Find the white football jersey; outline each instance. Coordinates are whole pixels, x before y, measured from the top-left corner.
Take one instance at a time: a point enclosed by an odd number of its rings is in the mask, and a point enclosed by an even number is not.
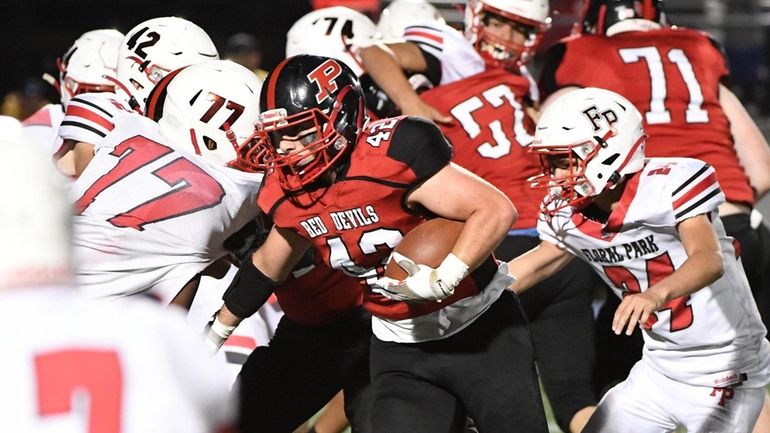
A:
[[[702,214],[708,215],[718,236],[723,256],[724,275],[717,281],[690,295],[668,302],[645,326],[643,360],[656,370],[672,379],[696,386],[721,387],[748,381],[747,386],[763,386],[770,381],[770,344],[765,339],[766,330],[761,321],[740,262],[736,256],[732,238],[728,237],[717,214],[717,206],[725,200],[712,167],[702,161],[688,158],[652,158],[647,161],[644,169],[629,180],[617,207],[604,225],[586,218],[567,207],[548,221],[542,214],[538,227],[541,239],[556,244],[590,264],[618,296],[644,291],[679,268],[688,257],[675,228],[680,221]]]
[[[157,124],[151,120],[133,113],[123,111],[114,113],[110,120],[110,131],[95,144],[95,156],[74,184],[72,192],[75,203],[75,256],[77,263],[79,286],[89,294],[98,297],[114,297],[135,294],[149,290],[164,303],[170,302],[184,284],[214,261],[226,255],[225,240],[257,215],[256,196],[263,176],[212,164],[198,156],[175,147],[159,134]]]
[[[441,63],[441,80],[438,85],[448,84],[485,71],[485,62],[472,45],[459,31],[446,24],[436,23],[426,23],[407,27],[404,32],[404,37],[406,41],[417,44],[421,49],[437,58]]]
[[[62,145],[62,140],[58,135],[58,131],[64,116],[63,108],[61,104],[47,104],[31,115],[22,122],[24,130],[28,137],[34,141],[36,145],[52,158],[58,156]]]
[[[95,145],[105,138],[115,127],[113,118],[122,113],[133,113],[125,100],[115,93],[99,93],[82,94],[70,100],[58,131],[60,139],[87,143]]]
[[[443,85],[455,82],[486,71],[485,61],[463,34],[449,25],[435,22],[421,24],[409,26],[405,29],[404,36],[405,40],[416,44],[427,53],[437,58],[441,64],[441,81],[437,85]],[[534,101],[539,101],[539,89],[536,81],[525,65],[520,65],[519,70],[520,74],[528,79],[530,86],[530,98]]]
[[[233,424],[237,405],[232,400],[222,366],[209,356],[198,338],[188,330],[181,313],[161,308],[149,300],[133,299],[107,303],[85,299],[72,288],[5,290],[0,296],[0,313],[8,323],[24,323],[24,326],[5,326],[0,331],[4,358],[0,378],[0,430],[7,432],[43,433],[80,433],[92,431],[131,433],[163,432],[209,433]],[[28,314],[35,311],[36,318],[30,322]]]

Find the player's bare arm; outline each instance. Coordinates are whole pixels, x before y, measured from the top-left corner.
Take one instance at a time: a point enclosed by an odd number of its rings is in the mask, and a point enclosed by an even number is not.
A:
[[[541,241],[538,246],[508,262],[509,267],[509,271],[516,279],[509,289],[518,294],[523,292],[535,284],[550,276],[557,272],[568,263],[574,256],[550,242],[545,241]]]
[[[65,143],[65,146],[69,147],[71,150],[65,154],[65,157],[72,159],[72,164],[74,167],[74,177],[80,177],[80,176],[94,157],[94,147],[92,144],[81,142],[76,142],[73,140],[64,140],[70,143]]]
[[[770,189],[770,171],[766,168],[770,167],[770,148],[764,136],[758,127],[737,97],[726,86],[720,85],[720,103],[730,123],[730,128],[734,141],[734,146],[741,164],[744,168],[751,184],[756,191],[757,201],[767,194]]]
[[[722,275],[723,270],[721,250],[715,233],[707,215],[702,214],[682,221],[677,227],[678,232],[688,257],[679,269],[644,292],[625,296],[615,314],[612,327],[615,334],[620,334],[626,327],[626,334],[631,335],[635,326],[645,324],[649,318],[650,314],[658,310],[669,301],[695,292],[719,279]]]
[[[278,228],[274,226],[269,233],[264,243],[253,253],[251,261],[246,261],[239,271],[225,294],[225,303],[217,314],[216,321],[226,327],[235,327],[246,317],[251,315],[245,311],[256,312],[267,300],[279,283],[285,280],[292,268],[297,264],[308,247],[308,243],[298,235],[286,229]]]
[[[431,106],[424,103],[412,87],[403,71],[425,72],[428,67],[427,63],[421,51],[416,44],[409,42],[399,42],[388,44],[375,44],[361,49],[359,53],[365,68],[371,77],[396,104],[405,115],[418,115],[442,123],[448,123],[452,121],[451,117],[441,113]]]
[[[421,185],[413,190],[406,200],[409,205],[420,204],[439,216],[466,222],[453,249],[452,253],[469,266],[471,270],[478,266],[500,242],[518,216],[515,208],[508,198],[496,188],[479,177],[454,164],[450,163]],[[450,184],[453,191],[450,195],[447,190]]]

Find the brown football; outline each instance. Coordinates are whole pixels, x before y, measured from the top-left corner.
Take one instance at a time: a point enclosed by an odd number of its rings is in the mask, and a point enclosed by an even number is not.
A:
[[[451,251],[465,223],[442,218],[434,218],[419,225],[406,234],[396,247],[395,251],[409,258],[416,263],[437,267]],[[396,263],[392,261],[386,265],[385,276],[391,278],[399,280],[407,278],[407,272]]]

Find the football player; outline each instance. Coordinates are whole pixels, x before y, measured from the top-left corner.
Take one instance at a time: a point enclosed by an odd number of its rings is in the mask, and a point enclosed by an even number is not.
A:
[[[174,303],[188,307],[194,288],[189,292],[182,287],[197,284],[197,275],[228,252],[224,245],[225,240],[257,216],[256,195],[262,175],[242,172],[227,166],[237,158],[237,147],[251,136],[259,112],[257,98],[261,84],[254,74],[241,66],[229,61],[208,61],[177,70],[158,87],[147,104],[147,117],[128,111],[118,111],[101,125],[105,137],[96,143],[94,157],[74,184],[72,193],[75,200],[75,253],[81,264],[78,277],[82,290],[95,297],[110,298],[149,292],[164,304]]]
[[[71,229],[72,210],[59,176],[44,154],[23,133],[19,122],[3,117],[0,121],[0,178],[5,185],[24,185],[0,189],[4,206],[1,214],[0,236],[3,240],[0,265],[0,310],[6,319],[24,326],[9,326],[0,331],[5,358],[0,374],[0,423],[4,432],[116,431],[134,433],[157,431],[182,431],[192,433],[209,433],[213,431],[230,431],[235,413],[222,368],[210,358],[196,337],[190,333],[179,312],[164,310],[148,300],[134,299],[108,304],[85,299],[72,284]]]
[[[394,0],[388,4],[388,6],[382,10],[377,25],[377,31],[374,37],[384,40],[390,40],[402,38],[406,28],[414,24],[428,22],[445,23],[444,19],[438,10],[432,4],[425,0]]]
[[[416,114],[427,114],[434,110],[452,121],[440,123],[441,129],[454,148],[453,161],[499,187],[516,205],[520,217],[495,252],[497,258],[507,261],[538,244],[536,221],[543,192],[530,189],[528,179],[539,171],[538,159],[525,151],[532,140],[538,96],[526,66],[550,22],[548,2],[544,0],[473,0],[466,5],[465,36],[449,26],[429,23],[407,27],[404,41],[362,49],[362,56],[373,77],[387,91],[402,91],[395,85],[405,79],[403,69],[425,71],[434,81],[435,87],[420,94]],[[574,262],[534,291],[524,293],[520,299],[530,322],[538,354],[538,369],[559,425],[564,431],[579,432],[598,400],[594,387],[592,373],[594,365],[592,296],[594,288],[602,285],[583,263]],[[417,95],[410,88],[406,94],[390,96],[397,101],[409,100]]]
[[[725,199],[712,166],[700,160],[687,158],[645,158],[646,137],[640,112],[626,98],[605,89],[585,88],[561,96],[545,109],[538,124],[532,151],[540,156],[543,165],[542,174],[533,179],[533,185],[549,189],[538,226],[542,241],[536,248],[510,262],[510,271],[518,279],[512,288],[519,293],[568,262],[574,255],[589,264],[622,299],[611,324],[615,334],[642,328],[645,341],[644,354],[626,380],[606,393],[583,431],[592,433],[625,431],[668,432],[684,426],[689,431],[751,432],[763,404],[766,385],[770,382],[770,345],[733,244],[716,212]]]
[[[546,103],[561,94],[583,87],[601,87],[617,92],[629,99],[644,116],[643,120],[648,136],[646,155],[666,157],[675,156],[698,158],[709,163],[715,170],[726,199],[718,209],[727,234],[740,241],[740,256],[765,326],[770,322],[770,233],[753,207],[770,189],[770,148],[763,135],[729,87],[729,72],[719,45],[706,32],[670,25],[661,0],[593,0],[585,3],[580,34],[565,39],[548,51],[540,80]],[[603,381],[623,376],[640,355],[638,350],[631,360],[614,359],[600,368],[600,372],[614,372]],[[615,345],[633,343],[612,340],[605,352],[614,352]],[[592,60],[588,65],[583,61],[589,54]]]
[[[328,266],[354,276],[364,283],[364,305],[372,314],[371,372],[374,389],[371,421],[374,432],[411,431],[430,432],[462,431],[467,414],[487,433],[517,430],[547,432],[534,366],[534,354],[523,314],[505,288],[511,281],[490,255],[517,216],[514,207],[501,191],[450,162],[451,148],[434,124],[415,117],[390,118],[367,124],[364,113],[364,95],[354,74],[346,65],[332,58],[303,55],[286,59],[269,74],[260,98],[262,108],[255,151],[265,150],[269,173],[259,196],[260,207],[272,217],[275,224],[264,243],[239,270],[240,275],[225,297],[225,304],[215,319],[215,327],[227,326],[249,311],[253,311],[285,277],[306,250],[310,249]],[[436,269],[411,263],[412,275],[402,282],[380,277],[390,253],[407,232],[434,214],[466,222],[452,251]],[[514,412],[504,406],[512,402],[518,407]]]
[[[115,29],[100,29],[86,32],[77,39],[61,58],[57,59],[57,66],[59,70],[59,79],[57,80],[47,74],[43,76],[56,88],[60,95],[60,104],[48,104],[23,121],[26,132],[42,149],[56,160],[56,165],[65,175],[75,176],[72,154],[68,154],[67,158],[63,158],[62,139],[57,135],[67,105],[72,98],[84,93],[115,92],[115,84],[105,77],[115,75],[119,45],[124,35]]]
[[[126,34],[119,47],[116,75],[111,81],[116,85],[116,93],[89,94],[71,99],[61,127],[58,132],[64,143],[59,153],[74,152],[75,176],[79,176],[88,164],[94,153],[94,147],[110,131],[113,117],[120,111],[135,111],[141,114],[148,95],[153,88],[165,75],[181,67],[202,61],[219,58],[215,46],[205,31],[190,21],[176,17],[159,17],[142,22]]]
[[[371,331],[370,314],[361,307],[361,286],[357,281],[309,257],[305,262],[296,266],[291,279],[275,292],[277,301],[286,311],[286,317],[280,321],[269,344],[254,351],[243,366],[240,379],[241,420],[239,426],[244,433],[265,431],[276,432],[292,432],[303,422],[324,409],[316,423],[326,424],[328,431],[343,431],[347,426],[349,416],[354,432],[369,432],[369,389],[368,348]],[[331,7],[313,11],[298,20],[287,33],[286,56],[307,53],[332,56],[361,72],[351,46],[368,43],[374,32],[374,24],[364,15],[346,7]],[[344,390],[344,398],[329,399],[339,390]],[[268,303],[258,311],[263,312]],[[232,339],[228,338],[225,349]]]

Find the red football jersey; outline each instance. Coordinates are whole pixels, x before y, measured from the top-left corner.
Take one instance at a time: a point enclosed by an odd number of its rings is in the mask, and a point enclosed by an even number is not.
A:
[[[369,124],[353,149],[347,169],[338,175],[337,180],[312,204],[300,203],[286,196],[277,181],[275,173],[269,174],[258,197],[260,208],[271,216],[276,226],[292,230],[311,242],[313,248],[326,265],[357,278],[365,285],[373,283],[381,276],[390,253],[406,233],[426,219],[424,215],[405,209],[405,197],[414,188],[435,174],[450,162],[451,148],[434,124],[416,117],[400,117],[382,120]],[[364,293],[364,306],[376,316],[390,320],[401,320],[434,312],[463,298],[477,294],[489,282],[497,267],[491,259],[460,284],[453,296],[441,303],[412,304],[390,300],[365,288]]]
[[[540,173],[540,164],[537,156],[527,152],[527,147],[533,140],[534,122],[526,112],[525,97],[529,94],[530,83],[527,78],[498,69],[494,69],[445,85],[439,86],[421,94],[421,98],[440,111],[451,115],[455,122],[450,125],[439,125],[453,147],[453,161],[490,182],[504,192],[517,208],[519,217],[513,228],[532,228],[536,226],[539,207],[544,195],[543,191],[530,188],[527,179]]]
[[[680,28],[664,28],[655,30],[624,32],[611,37],[590,35],[567,38],[550,49],[541,78],[542,91],[547,95],[562,87],[572,86],[605,88],[621,94],[631,101],[643,114],[645,128],[649,136],[645,153],[651,157],[666,157],[677,156],[701,159],[715,167],[719,181],[729,201],[753,205],[755,198],[747,177],[737,158],[728,121],[719,103],[719,84],[728,77],[728,70],[721,52],[707,34],[696,30]]]
[[[307,326],[322,326],[333,322],[341,318],[358,306],[362,304],[362,288],[358,280],[330,268],[324,264],[319,263],[293,272],[294,276],[282,284],[275,292],[276,296],[285,316],[297,323]]]

